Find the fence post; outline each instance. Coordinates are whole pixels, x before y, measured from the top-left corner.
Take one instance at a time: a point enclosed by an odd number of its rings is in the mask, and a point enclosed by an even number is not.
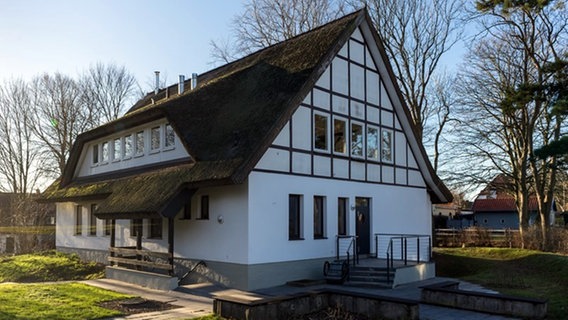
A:
[[[420,237],[417,237],[417,264],[420,263]]]
[[[407,264],[407,257],[408,259],[407,254],[408,249],[407,246],[407,239],[408,238],[404,237],[404,262],[406,266]]]

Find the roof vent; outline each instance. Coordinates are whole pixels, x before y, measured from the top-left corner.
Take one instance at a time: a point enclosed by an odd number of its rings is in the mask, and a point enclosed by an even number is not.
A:
[[[180,96],[184,91],[184,86],[185,76],[183,75],[179,75],[178,93]]]
[[[192,73],[191,86],[191,90],[195,89],[197,86],[198,85],[197,80],[197,73]]]
[[[160,82],[160,71],[155,71],[155,88],[154,93],[157,94],[158,94]]]

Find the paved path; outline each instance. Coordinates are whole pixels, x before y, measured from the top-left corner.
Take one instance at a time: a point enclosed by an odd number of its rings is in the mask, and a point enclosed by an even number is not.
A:
[[[141,320],[152,319],[162,320],[171,319],[190,319],[200,317],[212,313],[212,307],[213,299],[217,296],[231,296],[249,300],[257,300],[267,296],[275,296],[284,295],[327,288],[332,288],[361,293],[402,298],[420,302],[420,286],[453,279],[443,278],[435,278],[415,283],[401,286],[393,289],[347,287],[327,284],[307,287],[280,286],[249,292],[233,289],[229,289],[206,283],[183,286],[173,291],[158,291],[110,279],[104,279],[84,281],[84,283],[118,292],[142,297],[146,299],[169,303],[181,308],[164,311],[138,314],[114,318],[119,319]],[[501,320],[516,319],[501,316],[424,304],[420,303],[419,308],[420,319],[427,320]],[[495,292],[470,283],[460,281],[460,288],[473,291]]]

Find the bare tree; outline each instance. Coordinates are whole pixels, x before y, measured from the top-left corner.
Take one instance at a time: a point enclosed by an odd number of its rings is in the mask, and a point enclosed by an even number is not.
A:
[[[23,80],[11,80],[4,83],[0,88],[0,176],[5,182],[7,186],[6,191],[13,193],[26,195],[34,190],[41,176],[41,172],[37,169],[40,161],[37,151],[37,147],[33,142],[33,133],[31,128],[28,124],[33,112],[31,108],[32,102],[28,86]]]
[[[467,160],[470,164],[475,161],[475,166],[468,174],[474,174],[479,178],[488,173],[504,173],[513,183],[513,194],[516,200],[522,235],[529,225],[528,200],[531,193],[535,194],[538,202],[544,248],[546,246],[547,232],[550,221],[549,214],[552,204],[557,165],[555,156],[540,161],[534,155],[534,149],[559,137],[562,129],[562,118],[550,115],[551,101],[545,91],[553,77],[546,70],[546,65],[559,59],[562,50],[566,48],[566,12],[563,6],[548,6],[537,3],[508,6],[498,2],[477,2],[482,14],[480,18],[485,33],[467,62],[460,86],[465,99],[461,125],[458,132],[462,140]]]
[[[419,141],[424,140],[423,131],[428,120],[428,116],[437,113],[432,109],[439,107],[445,112],[445,106],[438,106],[428,101],[428,90],[441,58],[461,38],[463,27],[462,18],[464,11],[463,0],[426,0],[404,1],[380,0],[358,0],[351,3],[355,6],[367,6],[373,22],[385,46],[386,51],[392,65],[403,95],[408,105],[412,119],[416,127]]]
[[[82,104],[94,109],[93,119],[95,122],[104,123],[117,119],[124,112],[126,107],[130,104],[136,93],[137,84],[133,75],[123,66],[118,66],[114,64],[107,64],[97,63],[89,68],[82,76],[79,82],[82,89]]]
[[[45,74],[34,79],[31,83],[31,91],[33,95],[33,111],[30,117],[29,124],[40,147],[42,158],[46,162],[43,168],[51,177],[57,177],[61,175],[65,167],[72,145],[78,134],[91,128],[98,123],[94,114],[96,110],[93,105],[81,103],[81,91],[77,81],[67,76],[57,73],[53,75]]]
[[[235,17],[231,25],[233,32],[232,37],[224,41],[211,41],[211,53],[214,63],[227,63],[233,60],[315,28],[339,17],[343,10],[343,1],[335,0],[248,0],[244,5],[243,13]]]

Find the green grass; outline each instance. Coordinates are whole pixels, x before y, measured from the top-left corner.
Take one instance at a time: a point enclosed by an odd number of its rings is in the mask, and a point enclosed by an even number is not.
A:
[[[76,283],[42,284],[6,284],[0,284],[0,319],[59,319],[63,320],[70,319],[97,319],[121,315],[121,313],[117,311],[102,308],[97,305],[101,302],[129,298],[129,296],[98,288],[82,284]]]
[[[49,251],[39,254],[31,254],[0,257],[0,282],[39,282],[50,281],[73,280],[81,280],[99,278],[103,277],[104,267],[95,263],[87,263],[81,262],[78,256],[65,254],[54,251]]]
[[[521,249],[489,248],[435,248],[434,253],[434,259],[436,263],[437,275],[457,278],[479,284],[502,293],[528,297],[548,299],[548,319],[565,319],[568,308],[567,290],[568,286],[568,256]]]

